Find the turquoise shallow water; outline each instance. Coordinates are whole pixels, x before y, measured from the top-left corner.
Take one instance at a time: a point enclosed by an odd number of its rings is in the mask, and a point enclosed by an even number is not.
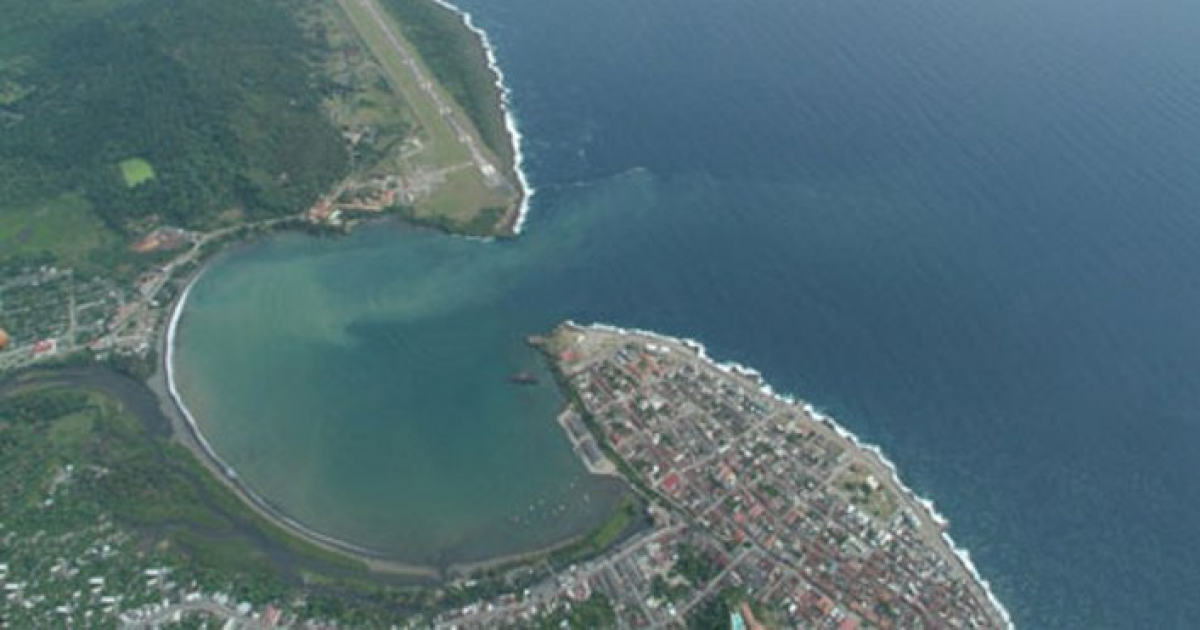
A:
[[[195,285],[181,329],[176,371],[180,389],[212,445],[250,486],[281,509],[316,530],[414,562],[442,564],[528,550],[583,533],[603,519],[622,490],[616,480],[592,478],[583,471],[553,419],[562,402],[538,356],[502,320],[471,304],[494,299],[504,284],[495,277],[466,275],[484,248],[462,240],[448,251],[430,251],[438,236],[381,229],[333,242],[288,235],[222,259]],[[511,386],[507,377],[518,370],[540,373],[543,383],[534,387]],[[473,284],[465,296],[448,289]]]
[[[334,528],[443,558],[515,547],[582,527],[595,515],[545,516],[533,526],[492,527],[542,497],[574,497],[585,484],[551,417],[559,402],[551,389],[514,389],[503,381],[510,371],[537,364],[521,340],[565,318],[605,321],[702,339],[715,355],[759,368],[778,389],[802,394],[890,454],[911,486],[933,498],[1021,627],[1192,627],[1200,614],[1200,376],[1200,21],[1192,1],[1066,0],[966,4],[949,0],[723,1],[466,1],[497,44],[528,142],[531,177],[539,188],[527,234],[517,242],[485,244],[385,226],[333,242],[289,235],[228,256],[205,274],[181,330],[180,370],[221,451],[259,471],[261,483]],[[608,490],[588,488],[593,508]]]

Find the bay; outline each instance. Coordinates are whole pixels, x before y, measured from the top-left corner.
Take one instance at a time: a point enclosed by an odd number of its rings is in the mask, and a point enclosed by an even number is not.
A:
[[[336,240],[281,236],[220,259],[199,282],[181,329],[179,368],[207,430],[244,477],[345,536],[440,558],[480,556],[557,539],[595,524],[618,491],[585,477],[552,420],[560,401],[552,388],[516,389],[504,381],[509,372],[538,365],[522,339],[567,318],[649,328],[705,341],[714,355],[759,368],[778,389],[799,393],[890,454],[911,486],[933,499],[1022,627],[1187,627],[1200,612],[1200,552],[1192,542],[1200,523],[1200,151],[1200,21],[1189,1],[1028,2],[717,0],[608,1],[472,0],[462,3],[492,35],[512,88],[537,193],[527,233],[513,243],[479,243],[388,225]],[[497,527],[532,505],[564,505],[584,488],[591,508],[550,510],[527,526]],[[319,408],[325,420],[289,426]]]

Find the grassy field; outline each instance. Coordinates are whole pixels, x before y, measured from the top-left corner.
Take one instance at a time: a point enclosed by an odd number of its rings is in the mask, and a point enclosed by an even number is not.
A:
[[[45,260],[76,267],[99,269],[113,262],[111,256],[118,256],[120,240],[91,210],[90,204],[79,194],[65,194],[39,203],[10,207],[0,204],[0,261]]]
[[[637,505],[633,498],[626,497],[605,523],[589,536],[589,542],[596,550],[602,550],[613,544],[624,533],[637,517]]]
[[[601,526],[594,530],[585,537],[552,553],[551,560],[560,565],[576,562],[603,552],[629,531],[639,521],[639,502],[632,496],[626,496]]]
[[[479,37],[464,26],[462,17],[430,0],[382,0],[381,4],[394,16],[406,40],[411,42],[440,84],[454,99],[473,123],[490,151],[501,158],[505,171],[512,171],[514,157],[503,114],[497,106],[501,97],[494,73],[490,69]]]
[[[155,178],[155,173],[151,164],[143,158],[130,158],[120,162],[119,165],[123,179],[127,187],[134,188]]]
[[[485,159],[502,169],[505,163],[490,150],[473,121],[436,77],[391,15],[372,3],[376,0],[338,0],[347,18],[382,68],[388,82],[410,107],[421,144],[421,149],[398,160],[383,160],[374,170],[375,174],[386,175],[397,171],[431,189],[433,193],[421,196],[416,201],[411,218],[455,231],[479,234],[491,234],[495,226],[480,230],[481,218],[494,216],[493,208],[508,208],[515,200],[515,189],[510,186],[492,187],[474,163],[470,148],[458,137],[449,117],[473,139]],[[416,72],[406,63],[411,58],[418,68]],[[495,101],[490,106],[497,111],[499,102]]]

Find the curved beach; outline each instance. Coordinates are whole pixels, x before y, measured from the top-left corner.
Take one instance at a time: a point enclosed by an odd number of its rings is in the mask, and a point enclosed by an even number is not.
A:
[[[571,543],[573,539],[560,542],[550,547],[457,564],[441,569],[431,566],[398,562],[390,559],[390,554],[349,542],[316,530],[291,517],[251,488],[239,476],[235,468],[220,456],[204,434],[178,389],[174,367],[177,331],[193,287],[202,275],[203,270],[192,277],[172,307],[162,342],[162,370],[165,380],[165,393],[171,407],[181,419],[189,438],[184,440],[205,464],[247,503],[285,529],[315,544],[368,562],[373,569],[394,573],[424,577],[440,577],[444,571],[462,573],[514,562],[540,555]],[[488,33],[476,25],[469,13],[444,0],[432,0],[438,5],[454,13],[479,40],[500,97],[498,105],[501,109],[514,156],[512,171],[518,181],[518,199],[515,217],[506,221],[506,227],[515,237],[523,230],[535,190],[531,185],[524,169],[525,158],[523,140],[511,102],[511,93]]]
[[[172,307],[170,317],[161,339],[163,358],[160,371],[152,380],[151,387],[160,397],[162,406],[174,420],[173,424],[180,439],[213,474],[234,491],[246,504],[287,532],[313,544],[363,562],[372,570],[424,580],[437,581],[469,575],[481,570],[539,559],[562,548],[570,546],[589,535],[590,529],[546,544],[443,562],[427,563],[404,560],[401,552],[373,548],[321,531],[297,518],[253,488],[238,470],[222,456],[205,434],[200,421],[188,406],[178,381],[176,366],[180,327],[201,272],[191,279]],[[561,429],[548,417],[548,431],[557,436]]]
[[[312,529],[283,512],[253,490],[238,476],[237,471],[220,456],[208,441],[195,418],[184,401],[178,389],[173,365],[177,330],[189,297],[195,284],[203,274],[202,270],[191,278],[171,309],[170,319],[162,337],[162,362],[160,371],[164,382],[166,398],[163,405],[175,412],[172,416],[181,422],[184,434],[179,436],[181,440],[214,475],[234,491],[249,506],[286,531],[325,549],[338,552],[365,562],[373,570],[433,580],[442,576],[435,567],[398,562],[389,558],[387,554],[345,541]],[[151,388],[157,392],[162,391],[152,383]]]

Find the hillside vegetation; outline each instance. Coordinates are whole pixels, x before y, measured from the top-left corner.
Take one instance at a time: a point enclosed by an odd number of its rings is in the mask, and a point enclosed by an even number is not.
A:
[[[348,168],[348,154],[338,132],[322,112],[315,68],[324,53],[323,44],[303,31],[293,16],[311,0],[0,0],[0,127],[0,226],[14,226],[0,232],[0,261],[41,254],[22,232],[36,223],[36,215],[71,198],[80,224],[94,231],[96,223],[121,240],[153,221],[192,227],[209,227],[226,210],[238,209],[240,216],[258,217],[298,211],[328,189]],[[109,243],[111,239],[97,238],[88,242]]]
[[[89,603],[72,599],[72,591],[90,591],[89,578],[104,578],[108,594],[121,597],[121,608],[128,610],[166,598],[179,601],[187,591],[224,592],[256,604],[290,605],[298,615],[336,620],[355,627],[380,627],[434,601],[429,590],[373,575],[358,563],[301,542],[259,517],[206,471],[181,446],[167,439],[142,400],[140,412],[128,407],[120,396],[82,384],[40,384],[14,388],[7,382],[0,388],[0,505],[4,505],[0,555],[8,565],[11,581],[25,582],[27,595],[45,595],[39,607],[46,610],[72,600],[75,604],[71,618],[60,618],[65,626],[104,627],[115,621],[112,613],[85,622],[81,617]],[[0,616],[18,627],[38,627],[44,611],[8,608],[0,601]],[[175,587],[151,586],[142,571],[151,567],[168,567]],[[100,375],[101,387],[124,388],[110,375]],[[82,571],[50,571],[51,565],[76,564]]]

